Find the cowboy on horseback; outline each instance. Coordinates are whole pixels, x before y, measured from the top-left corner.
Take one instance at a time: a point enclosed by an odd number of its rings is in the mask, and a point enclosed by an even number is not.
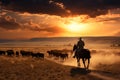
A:
[[[88,49],[84,49],[85,44],[81,37],[80,36],[78,43],[77,41],[77,45],[76,43],[73,47],[73,52],[75,52],[73,58],[76,58],[77,60],[77,65],[80,66],[80,60],[82,59],[83,64],[85,69],[88,69],[89,67],[91,55],[90,54],[90,50]],[[86,66],[86,59],[88,63],[87,64]]]
[[[74,45],[73,50],[74,52],[75,49],[81,51],[83,49],[84,49],[85,44],[81,37],[80,36],[78,43],[77,41],[77,45]],[[73,57],[74,59],[76,56],[76,51]]]

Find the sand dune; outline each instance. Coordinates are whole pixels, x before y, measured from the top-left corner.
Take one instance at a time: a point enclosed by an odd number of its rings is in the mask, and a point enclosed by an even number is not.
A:
[[[85,69],[72,66],[64,65],[59,64],[45,59],[44,60],[42,59],[33,58],[29,57],[12,57],[0,56],[0,80],[118,80],[120,79],[120,75],[119,74],[120,72],[117,73],[112,72],[108,71],[96,70],[85,70]]]

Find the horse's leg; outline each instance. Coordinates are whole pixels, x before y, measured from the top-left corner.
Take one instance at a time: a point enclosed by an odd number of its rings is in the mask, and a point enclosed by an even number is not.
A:
[[[80,64],[80,57],[79,60],[78,66],[82,66]]]
[[[83,57],[82,59],[84,66],[85,70],[86,69],[85,60]]]
[[[90,59],[91,58],[88,58],[88,62],[87,69],[89,69]]]
[[[80,58],[77,58],[77,65],[80,66]]]

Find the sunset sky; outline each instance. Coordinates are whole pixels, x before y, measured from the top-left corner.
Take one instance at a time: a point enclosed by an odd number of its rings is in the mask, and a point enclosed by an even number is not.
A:
[[[0,5],[1,3],[0,21],[0,39],[26,39],[38,37],[67,37],[86,36],[120,36],[120,0],[1,0]]]

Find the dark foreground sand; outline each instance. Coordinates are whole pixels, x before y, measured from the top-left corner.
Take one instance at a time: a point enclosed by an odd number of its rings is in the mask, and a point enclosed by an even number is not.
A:
[[[86,71],[85,69],[76,67],[62,65],[54,62],[49,61],[45,59],[44,60],[42,59],[38,59],[34,58],[34,59],[30,57],[18,57],[20,58],[14,57],[0,56],[0,80],[120,80],[120,74],[119,70],[118,72],[111,71],[113,72],[102,70],[90,70]]]

